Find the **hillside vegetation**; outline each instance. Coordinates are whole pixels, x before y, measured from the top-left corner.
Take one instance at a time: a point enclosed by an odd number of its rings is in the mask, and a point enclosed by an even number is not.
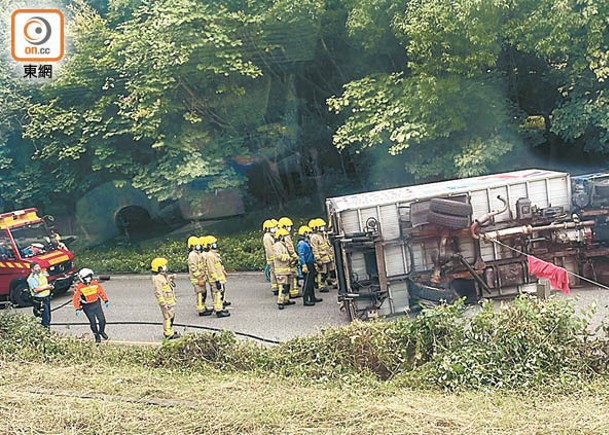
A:
[[[543,302],[531,297],[520,297],[507,307],[496,311],[490,302],[474,317],[464,317],[462,303],[423,311],[415,320],[359,322],[340,328],[329,328],[312,337],[294,339],[273,347],[237,341],[232,333],[190,334],[156,348],[95,347],[90,343],[58,334],[48,334],[32,318],[8,312],[0,315],[0,366],[2,370],[0,414],[0,433],[140,433],[143,426],[151,433],[309,433],[551,433],[564,432],[605,433],[609,427],[607,344],[604,331],[592,336],[588,330],[588,315],[577,315],[572,302],[555,299]]]

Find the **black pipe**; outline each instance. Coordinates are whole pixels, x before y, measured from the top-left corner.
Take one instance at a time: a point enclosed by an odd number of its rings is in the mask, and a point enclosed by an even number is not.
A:
[[[163,326],[163,323],[159,322],[137,321],[125,321],[121,322],[106,322],[106,325],[142,325]],[[280,344],[280,342],[278,341],[246,333],[236,331],[228,330],[236,335],[242,336],[254,339],[256,340],[273,344]],[[186,324],[174,323],[173,326],[214,331],[215,332],[219,332],[228,329],[222,328],[216,328],[207,326]],[[72,323],[60,323],[52,322],[52,326],[89,326],[89,323],[82,322]]]
[[[460,261],[465,267],[475,280],[489,295],[492,294],[487,284],[475,271],[463,256],[459,254],[456,254],[451,257]]]

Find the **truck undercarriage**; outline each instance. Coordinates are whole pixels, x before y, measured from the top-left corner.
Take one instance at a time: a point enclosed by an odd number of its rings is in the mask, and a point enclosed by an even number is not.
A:
[[[422,303],[451,302],[461,297],[472,303],[482,298],[510,297],[536,288],[537,278],[529,273],[528,255],[565,268],[569,273],[569,286],[576,287],[582,285],[584,280],[609,284],[609,174],[595,174],[571,179],[568,174],[541,170],[530,170],[430,184],[330,199],[327,204],[339,283],[339,297],[344,301],[351,319],[402,314]]]

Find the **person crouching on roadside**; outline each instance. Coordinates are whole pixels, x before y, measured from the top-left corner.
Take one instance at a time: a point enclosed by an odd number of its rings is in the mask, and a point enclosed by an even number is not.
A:
[[[108,336],[105,332],[106,320],[101,304],[102,300],[107,308],[109,308],[109,301],[103,288],[99,282],[93,279],[94,273],[91,269],[83,268],[78,273],[78,278],[80,282],[76,283],[74,287],[75,289],[73,297],[73,305],[76,311],[78,317],[83,310],[86,316],[89,321],[91,330],[93,333],[97,344],[101,343],[101,338],[108,341]]]

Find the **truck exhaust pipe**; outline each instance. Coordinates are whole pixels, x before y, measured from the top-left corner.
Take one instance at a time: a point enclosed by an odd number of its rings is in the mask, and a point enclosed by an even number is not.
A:
[[[477,240],[480,239],[479,231],[481,226],[485,225],[493,217],[500,214],[505,212],[508,208],[508,204],[506,200],[502,199],[498,194],[497,199],[503,203],[503,207],[499,210],[495,210],[490,212],[483,215],[479,218],[474,220],[474,223],[471,225],[470,230],[472,237]]]

